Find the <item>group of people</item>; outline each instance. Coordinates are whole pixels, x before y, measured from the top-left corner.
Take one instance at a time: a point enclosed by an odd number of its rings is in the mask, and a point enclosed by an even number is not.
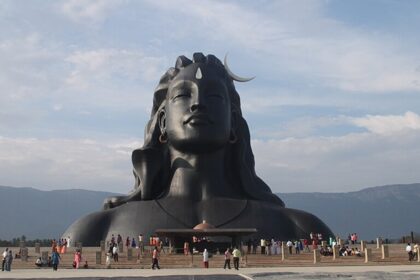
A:
[[[236,246],[233,250],[232,252],[230,248],[227,248],[224,254],[225,261],[224,266],[224,268],[225,270],[227,266],[229,270],[230,269],[231,269],[230,263],[231,261],[231,256],[233,256],[233,260],[234,268],[237,270],[239,270],[239,263],[241,256],[241,252]],[[207,263],[207,267],[208,269],[208,265]]]
[[[357,248],[351,248],[351,249],[347,246],[342,246],[338,251],[339,256],[355,256],[360,257],[362,256],[362,252],[356,247]],[[321,255],[326,256],[333,256],[333,251],[332,246],[329,245],[325,247],[321,247],[320,252]]]
[[[48,257],[48,260],[44,260],[39,256],[35,262],[35,265],[40,268],[43,267],[52,267],[53,271],[57,271],[61,258],[60,253],[65,254],[69,245],[69,239],[59,239],[58,242],[53,238],[51,245],[51,256]],[[74,255],[72,264],[73,268],[78,269],[81,267],[82,259],[82,254],[80,249],[76,249]],[[85,261],[84,268],[88,268],[88,263],[89,262]]]
[[[348,237],[348,243],[353,245],[357,244],[358,236],[356,233],[351,233],[353,234],[349,234]]]
[[[109,244],[108,251],[106,255],[106,264],[109,269],[111,265],[111,261],[112,259],[115,263],[119,261],[119,248],[123,243],[123,239],[121,234],[117,234],[117,237],[113,233],[109,242]],[[131,238],[127,236],[125,240],[125,245],[127,248],[134,248],[139,249],[137,257],[139,259],[142,254],[144,254],[144,239],[143,234],[139,234],[137,242],[134,237],[130,239]],[[160,242],[158,247],[158,248],[162,249],[164,249],[159,247],[163,246],[161,242]],[[152,244],[151,240],[151,245],[156,245],[155,244],[155,243]],[[154,243],[156,239],[153,239]]]
[[[270,239],[261,239],[260,242],[260,250],[261,254],[270,255],[280,254],[281,245],[281,241],[275,240],[273,237],[270,241]],[[248,249],[247,251],[250,251],[249,242],[250,244],[249,240],[247,245]],[[251,248],[254,253],[254,249],[256,250],[255,248]]]
[[[412,246],[409,242],[406,247],[406,251],[408,254],[409,261],[418,260],[419,256],[419,248],[418,243],[416,243]]]
[[[55,239],[52,240],[52,249],[53,253],[55,251],[60,254],[65,254],[70,244],[66,238],[61,238],[63,239],[58,239],[58,241]]]
[[[118,251],[119,251],[118,247],[118,243],[116,243],[111,240],[110,244],[109,245],[108,253],[106,255],[106,261],[107,265],[111,265],[110,264],[112,258],[114,262],[118,262],[119,260]]]
[[[304,251],[310,252],[310,245],[313,249],[317,249],[318,239],[315,239],[311,241],[307,239],[298,239],[296,240],[289,240],[284,244],[287,248],[289,254],[299,254]],[[281,253],[282,242],[278,240],[270,239],[272,240],[262,239],[261,238],[260,243],[261,254],[270,255],[277,255]],[[248,254],[251,252],[250,243],[252,247],[252,253],[254,254],[256,253],[256,249],[249,240],[247,243],[248,251],[247,249]]]
[[[6,248],[2,254],[2,271],[11,271],[11,267],[13,259],[13,255],[11,250],[8,249],[10,248]]]
[[[39,256],[35,262],[35,265],[40,268],[45,266],[52,267],[54,272],[58,270],[58,266],[61,260],[60,252],[62,254],[66,253],[68,245],[67,239],[59,239],[58,243],[55,239],[53,239],[51,245],[51,256],[48,257],[48,260],[44,260],[40,257]]]
[[[339,250],[339,255],[342,256],[356,256],[361,257],[362,255],[361,251],[356,247],[357,248],[351,248],[351,249],[347,246],[342,246]]]
[[[227,269],[231,269],[231,260],[233,256],[233,262],[234,268],[235,270],[239,270],[239,263],[241,256],[241,251],[236,247],[232,250],[231,248],[227,248],[225,252],[224,253],[224,269],[229,268]],[[204,268],[209,268],[209,253],[207,249],[205,248],[203,252],[203,264]]]

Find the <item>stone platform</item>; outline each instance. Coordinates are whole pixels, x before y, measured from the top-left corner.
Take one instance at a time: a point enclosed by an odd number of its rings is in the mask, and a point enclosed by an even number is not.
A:
[[[136,248],[132,252],[132,259],[127,256],[127,247],[119,255],[119,263],[112,261],[110,270],[105,268],[105,253],[101,251],[99,247],[84,247],[82,251],[83,263],[87,259],[90,269],[72,269],[73,256],[75,248],[70,248],[67,253],[61,255],[62,259],[57,273],[50,268],[38,268],[34,265],[36,258],[41,255],[35,252],[35,248],[28,248],[28,262],[16,258],[12,265],[12,272],[0,272],[0,278],[11,279],[69,278],[76,279],[101,279],[105,278],[122,279],[130,279],[134,277],[145,277],[144,279],[152,279],[158,276],[165,276],[159,279],[177,280],[182,279],[223,279],[227,280],[242,279],[257,279],[261,280],[282,279],[336,279],[372,279],[420,279],[420,262],[416,261],[409,262],[405,249],[405,244],[393,244],[388,246],[389,252],[389,258],[383,259],[381,249],[377,249],[376,245],[367,245],[373,254],[367,264],[364,257],[358,257],[354,256],[333,258],[321,256],[320,261],[314,264],[314,252],[304,252],[300,254],[285,255],[284,261],[281,255],[266,255],[256,254],[244,255],[241,261],[241,267],[239,271],[223,269],[224,255],[214,255],[209,259],[210,269],[202,269],[202,255],[161,254],[160,259],[161,270],[151,270],[151,259],[150,252],[146,252],[144,256],[138,259]],[[40,252],[50,252],[51,248],[41,248]],[[20,250],[17,248],[11,248],[14,253]],[[100,256],[97,260],[97,252],[101,252]]]

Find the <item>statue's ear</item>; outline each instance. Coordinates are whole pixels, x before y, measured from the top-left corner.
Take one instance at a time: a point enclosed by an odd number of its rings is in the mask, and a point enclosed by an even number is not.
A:
[[[231,130],[236,131],[238,122],[238,113],[234,110],[232,110],[231,115]]]
[[[159,127],[162,135],[163,134],[166,132],[166,113],[164,109],[163,108],[159,111],[158,115],[158,119]]]
[[[238,120],[238,113],[237,115],[236,111],[232,111],[231,118],[231,127],[230,131],[229,142],[232,144],[236,143],[238,139],[238,126],[237,128]]]

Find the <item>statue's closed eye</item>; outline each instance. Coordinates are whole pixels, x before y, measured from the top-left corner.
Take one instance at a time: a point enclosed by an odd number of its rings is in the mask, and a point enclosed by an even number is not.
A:
[[[222,99],[220,100],[224,99],[222,95],[218,94],[211,94],[207,95],[208,98],[217,99]]]
[[[187,98],[191,97],[191,93],[188,91],[179,91],[172,99],[174,100],[182,98]]]

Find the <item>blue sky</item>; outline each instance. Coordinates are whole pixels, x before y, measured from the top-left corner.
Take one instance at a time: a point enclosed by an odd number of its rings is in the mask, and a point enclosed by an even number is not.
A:
[[[79,188],[127,193],[133,184],[131,172],[131,151],[142,145],[144,128],[150,114],[153,92],[161,75],[174,64],[178,55],[190,56],[195,52],[211,53],[221,58],[229,52],[230,67],[240,76],[257,76],[253,81],[236,85],[241,96],[243,113],[250,127],[257,172],[275,192],[315,191],[328,192],[350,191],[377,185],[420,182],[420,52],[420,26],[419,1],[201,1],[79,1],[14,1],[0,1],[0,185],[56,189]]]

